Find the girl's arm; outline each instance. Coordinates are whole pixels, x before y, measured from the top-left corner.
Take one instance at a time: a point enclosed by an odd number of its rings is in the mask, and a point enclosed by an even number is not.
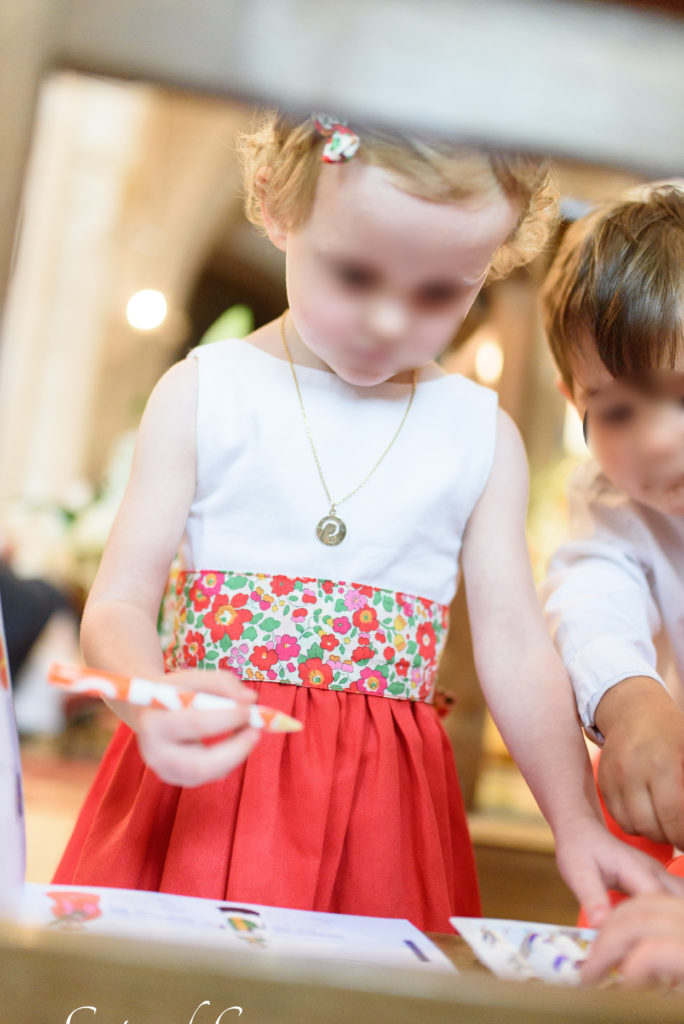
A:
[[[84,611],[81,638],[85,661],[94,667],[155,679],[164,678],[163,658],[157,634],[157,616],[170,565],[180,543],[194,493],[196,468],[195,435],[197,380],[197,362],[191,358],[170,368],[153,391],[141,422],[130,479]],[[144,760],[167,782],[192,786],[225,775],[250,752],[259,734],[247,727],[248,703],[255,699],[254,692],[244,687],[231,672],[181,672],[165,678],[180,685],[235,697],[245,702],[245,707],[223,712],[178,711],[174,712],[135,708],[125,704],[113,705],[118,714],[136,731]],[[206,747],[201,743],[202,738],[239,729],[230,739]]]
[[[653,861],[612,838],[602,824],[594,782],[569,680],[545,627],[534,587],[525,534],[528,487],[527,463],[519,434],[509,417],[500,410],[494,462],[488,483],[468,523],[463,544],[463,567],[477,669],[483,691],[507,747],[518,764],[553,831],[561,873],[585,907],[592,923],[598,923],[608,910],[607,885],[641,893],[665,888],[684,894],[684,888]]]

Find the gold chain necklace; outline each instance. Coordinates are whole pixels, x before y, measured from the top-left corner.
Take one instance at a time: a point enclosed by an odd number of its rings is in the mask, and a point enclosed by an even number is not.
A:
[[[391,440],[369,472],[357,486],[341,499],[333,500],[325,479],[311,431],[294,365],[286,337],[285,328],[286,310],[280,320],[280,333],[290,367],[306,432],[320,480],[330,506],[329,512],[316,525],[316,535],[322,543],[331,546],[339,545],[344,539],[347,531],[346,524],[337,514],[337,507],[355,494],[370,478],[378,468],[396,441],[408,416],[415,395],[417,373],[414,369],[409,400],[400,423]]]

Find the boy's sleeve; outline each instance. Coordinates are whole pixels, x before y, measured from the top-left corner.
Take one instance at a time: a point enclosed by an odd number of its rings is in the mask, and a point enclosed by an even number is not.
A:
[[[595,709],[607,690],[630,676],[648,676],[665,685],[656,668],[656,653],[653,638],[661,628],[660,614],[651,589],[648,559],[648,536],[629,500],[602,483],[592,466],[582,466],[571,482],[569,492],[570,531],[568,537],[550,560],[548,577],[539,589],[547,623],[574,687],[580,717],[588,735],[599,743],[604,740],[594,723]]]

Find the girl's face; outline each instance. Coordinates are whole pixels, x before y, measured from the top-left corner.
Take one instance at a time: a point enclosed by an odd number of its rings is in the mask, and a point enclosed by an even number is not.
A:
[[[584,346],[583,356],[574,363],[574,402],[581,417],[586,416],[587,440],[592,453],[611,482],[631,498],[662,513],[684,516],[684,375],[669,375],[666,379],[675,383],[666,399],[648,396],[634,386],[612,377],[601,361],[592,343]],[[684,357],[675,368],[684,372]]]
[[[476,205],[431,202],[405,193],[392,184],[385,171],[352,159],[348,164],[322,166],[312,212],[305,224],[289,232],[265,221],[272,241],[286,252],[288,298],[295,330],[310,354],[350,384],[370,387],[429,363],[447,347],[480,290],[494,254],[515,227],[519,214],[517,205],[502,195],[492,196]]]

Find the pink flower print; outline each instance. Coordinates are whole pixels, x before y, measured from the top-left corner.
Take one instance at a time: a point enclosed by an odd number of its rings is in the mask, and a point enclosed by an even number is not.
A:
[[[364,595],[353,589],[351,589],[346,594],[344,598],[344,603],[346,608],[353,611],[356,611],[365,607],[368,603],[368,599]]]
[[[407,618],[411,618],[414,613],[414,605],[410,602],[406,601],[401,604],[403,613]]]
[[[225,573],[209,572],[201,572],[200,577],[199,585],[206,595],[214,596],[219,592],[224,582],[225,577]]]
[[[351,621],[345,616],[341,617],[335,618],[332,624],[334,631],[341,634],[345,634],[351,629]]]
[[[340,670],[350,674],[354,669],[353,663],[350,661],[345,661],[340,664]]]
[[[300,651],[300,646],[297,642],[295,637],[288,635],[284,635],[276,639],[275,651],[279,659],[283,661],[296,658]]]
[[[413,687],[419,687],[424,677],[422,671],[419,669],[413,668],[410,674],[411,683]]]
[[[290,662],[287,665],[287,669],[290,673],[295,671],[295,667],[294,663]]]
[[[356,684],[358,690],[371,694],[382,694],[388,685],[386,677],[378,670],[365,667],[361,672]]]
[[[269,600],[265,599],[264,599],[259,602],[259,608],[262,610],[268,610],[270,606]]]

